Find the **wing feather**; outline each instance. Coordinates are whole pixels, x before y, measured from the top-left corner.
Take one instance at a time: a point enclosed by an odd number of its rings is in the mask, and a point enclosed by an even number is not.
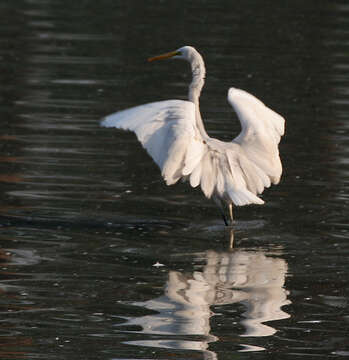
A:
[[[197,166],[194,169],[190,175],[190,185],[195,188],[196,187],[200,184],[201,181],[202,165],[200,161]]]
[[[187,144],[192,144],[195,134],[195,108],[194,104],[188,101],[176,100],[168,100],[138,106],[109,115],[102,120],[101,125],[105,127],[113,127],[135,132],[138,139],[160,168],[163,176],[167,184],[170,185],[174,183],[183,175],[182,170],[185,158],[189,159],[188,152],[192,153],[193,144],[191,147]],[[197,157],[201,156],[198,149]]]
[[[203,192],[207,198],[210,198],[213,192],[215,184],[215,179],[216,181],[215,174],[216,170],[214,166],[214,157],[211,156],[211,151],[207,151],[202,160],[201,188]]]
[[[231,173],[231,180],[228,176],[227,191],[230,198],[235,205],[240,206],[251,204],[262,204],[265,202],[257,197],[255,192],[250,189],[247,182],[243,170],[240,165],[240,159],[241,155],[239,149],[234,147],[227,150],[226,153]]]
[[[183,171],[183,175],[190,175],[200,162],[205,152],[205,145],[202,140],[195,137],[190,139],[189,145],[187,147],[187,152],[185,157],[185,161]]]
[[[241,146],[247,158],[251,161],[269,177],[271,182],[275,184],[279,182],[282,171],[282,167],[279,155],[278,145],[281,137],[284,133],[284,129],[285,121],[283,117],[264,105],[261,101],[252,95],[242,90],[231,88],[228,92],[228,102],[232,105],[238,116],[241,123],[242,129],[241,133],[233,141]],[[263,183],[267,183],[264,178]]]

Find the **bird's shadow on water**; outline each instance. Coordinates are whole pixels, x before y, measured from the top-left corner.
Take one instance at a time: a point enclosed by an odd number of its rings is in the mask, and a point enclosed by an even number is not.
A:
[[[235,231],[244,230],[251,230],[263,228],[266,224],[267,222],[264,220],[251,220],[247,221],[243,220],[238,220],[240,221],[234,221],[232,225],[227,226],[222,223],[217,222],[219,221],[207,223],[200,226],[203,230],[214,232],[226,230],[237,230]],[[194,227],[198,225],[193,225],[193,229]]]
[[[229,242],[229,247],[232,249],[233,245],[234,233],[242,231],[250,231],[264,228],[268,222],[264,220],[249,220],[247,221],[243,220],[233,221],[233,224],[228,226],[224,225],[221,221],[215,220],[210,222],[190,224],[184,229],[188,232],[195,233],[199,237],[205,238],[210,237],[223,237],[225,242],[227,238]]]
[[[208,233],[213,235],[232,230],[236,231],[245,230],[245,231],[263,228],[268,221],[262,220],[235,220],[231,226],[225,226],[221,219],[204,220],[197,222],[189,222],[185,219],[179,218],[155,218],[124,215],[113,215],[100,213],[98,214],[80,214],[67,217],[63,216],[51,217],[53,216],[42,216],[35,214],[30,215],[16,214],[0,214],[0,222],[1,226],[13,226],[15,225],[55,227],[70,228],[125,228],[141,226],[150,230],[156,228],[165,228],[175,230],[197,233],[201,234]]]

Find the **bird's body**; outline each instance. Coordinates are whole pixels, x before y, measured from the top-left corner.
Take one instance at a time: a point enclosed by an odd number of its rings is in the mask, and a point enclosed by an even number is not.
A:
[[[201,116],[199,106],[199,97],[205,80],[205,66],[201,56],[193,47],[185,46],[173,52],[149,59],[151,61],[173,57],[187,60],[191,66],[193,78],[189,88],[188,101],[180,100],[167,100],[138,106],[106,116],[101,124],[105,127],[114,127],[135,132],[138,139],[162,171],[162,175],[167,185],[172,185],[180,179],[188,180],[192,188],[200,185],[203,192],[207,198],[213,198],[222,211],[223,217],[226,224],[225,211],[229,208],[229,217],[232,222],[232,205],[238,206],[265,203],[257,195],[262,193],[265,188],[278,183],[282,172],[282,166],[279,156],[278,145],[284,132],[284,118],[267,107],[259,100],[252,95],[242,90],[230,88],[228,92],[228,100],[238,115],[242,129],[240,134],[230,142],[225,142],[209,137],[205,129]]]

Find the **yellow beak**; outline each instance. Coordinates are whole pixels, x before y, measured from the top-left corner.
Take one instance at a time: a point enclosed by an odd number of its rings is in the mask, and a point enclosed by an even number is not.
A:
[[[170,52],[153,57],[149,58],[148,57],[148,62],[170,58],[179,54],[178,53],[177,51],[173,51],[171,52]]]

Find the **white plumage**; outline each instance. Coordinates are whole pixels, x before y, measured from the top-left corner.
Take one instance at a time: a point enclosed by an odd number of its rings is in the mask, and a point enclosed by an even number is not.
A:
[[[201,55],[193,47],[185,46],[173,52],[149,59],[151,61],[170,57],[186,59],[191,65],[193,74],[193,80],[189,87],[189,100],[168,100],[151,103],[134,107],[105,117],[101,124],[105,127],[113,127],[135,132],[138,139],[160,168],[167,185],[172,185],[182,178],[188,181],[193,188],[199,185],[207,198],[213,198],[222,210],[225,223],[224,208],[226,204],[229,208],[232,221],[232,204],[239,206],[250,204],[264,204],[263,200],[258,197],[266,187],[279,182],[282,171],[278,148],[280,138],[284,133],[284,118],[266,106],[254,96],[242,90],[230,88],[228,92],[228,101],[236,112],[241,123],[241,132],[232,142],[225,142],[209,137],[206,132],[201,117],[199,107],[199,96],[204,83],[205,69]]]

